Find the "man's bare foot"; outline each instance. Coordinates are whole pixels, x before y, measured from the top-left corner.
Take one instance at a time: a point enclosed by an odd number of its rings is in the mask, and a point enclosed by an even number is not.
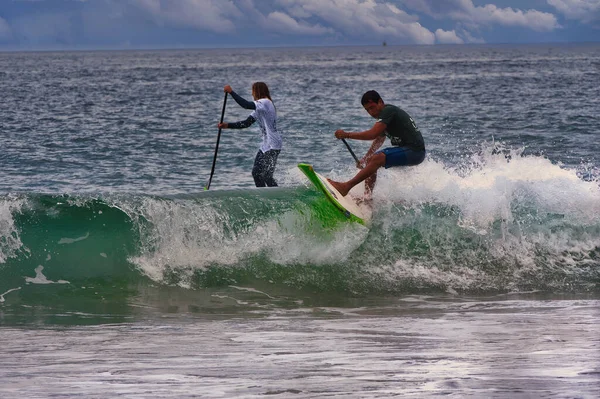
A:
[[[330,179],[327,179],[330,184],[343,196],[346,196],[350,190],[351,186],[349,188],[347,183],[337,182]]]

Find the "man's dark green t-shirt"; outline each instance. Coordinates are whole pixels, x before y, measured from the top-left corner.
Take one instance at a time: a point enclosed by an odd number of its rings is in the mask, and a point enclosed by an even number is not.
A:
[[[379,115],[379,121],[380,121],[387,125],[385,133],[390,140],[393,146],[397,146],[408,147],[416,151],[421,151],[425,150],[424,141],[420,131],[413,120],[408,113],[396,106],[390,104],[386,104]]]

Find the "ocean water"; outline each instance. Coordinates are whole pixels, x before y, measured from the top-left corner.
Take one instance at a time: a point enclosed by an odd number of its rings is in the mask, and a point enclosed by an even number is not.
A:
[[[263,397],[396,397],[599,398],[600,392],[600,44],[565,45],[297,48],[204,50],[0,53],[0,335],[0,397],[173,397],[240,398]],[[332,135],[336,129],[367,130],[375,122],[360,106],[361,93],[373,89],[411,114],[423,133],[429,155],[420,166],[379,171],[370,226],[349,223],[323,200],[295,165],[310,162],[322,175],[345,180],[357,173],[350,152]],[[257,127],[222,131],[211,190],[203,190],[210,176],[226,83],[248,100],[253,81],[269,84],[285,141],[276,172],[279,188],[255,189],[250,171],[261,138]],[[229,99],[224,120],[244,120],[248,113]],[[360,157],[370,143],[348,141]]]

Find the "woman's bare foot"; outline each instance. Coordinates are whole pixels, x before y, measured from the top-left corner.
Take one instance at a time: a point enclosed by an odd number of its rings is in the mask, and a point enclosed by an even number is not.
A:
[[[349,188],[347,183],[337,182],[330,179],[327,179],[330,184],[343,196],[346,196],[350,190],[351,186]]]

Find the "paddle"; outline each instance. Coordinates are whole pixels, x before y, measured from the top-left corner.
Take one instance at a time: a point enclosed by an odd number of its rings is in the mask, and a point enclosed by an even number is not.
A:
[[[220,138],[222,128],[219,128],[217,138],[214,156],[212,166],[211,173],[207,184],[204,189],[208,191],[214,174],[217,157],[218,149]],[[223,123],[225,110],[226,106],[228,92],[225,92],[224,100],[222,110],[221,116],[220,123]]]
[[[345,145],[348,150],[356,162],[356,164],[357,168],[361,168],[359,159],[357,157],[349,145],[346,141],[346,140],[342,138],[341,140]]]

